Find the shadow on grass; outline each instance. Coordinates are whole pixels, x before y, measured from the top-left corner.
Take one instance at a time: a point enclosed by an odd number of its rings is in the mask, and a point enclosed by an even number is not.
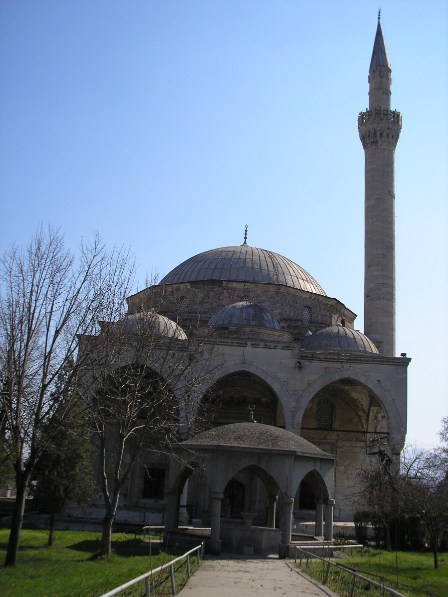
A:
[[[112,551],[120,557],[147,556],[150,551],[149,543],[138,539],[127,539],[129,540],[112,541]],[[67,548],[92,554],[90,559],[99,559],[100,540],[86,540],[67,546]],[[153,555],[157,555],[160,551],[160,545],[158,543],[151,545],[151,551]]]

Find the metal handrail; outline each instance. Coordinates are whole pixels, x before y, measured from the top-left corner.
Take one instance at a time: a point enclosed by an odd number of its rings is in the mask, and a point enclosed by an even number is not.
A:
[[[343,544],[336,544],[331,540],[325,540],[321,541],[317,540],[311,541],[300,541],[300,545],[295,545],[296,549],[300,549],[303,551],[316,549],[318,550],[327,548],[336,549],[340,550],[341,549],[364,548],[364,544],[349,544],[351,543]]]
[[[350,574],[352,578],[349,595],[351,597],[353,596],[354,591],[357,580],[371,585],[380,589],[384,592],[395,597],[406,597],[405,595],[394,589],[382,583],[376,581],[340,564],[331,561],[327,558],[320,557],[314,553],[306,551],[298,546],[295,546],[295,563],[297,563],[297,552],[299,552],[299,566],[301,565],[302,557],[301,553],[305,554],[307,562],[309,558],[321,560],[327,564],[324,576],[322,582],[325,586],[329,578],[330,566]],[[327,546],[322,546],[323,550]],[[337,548],[339,546],[333,546],[333,548]]]
[[[166,569],[170,569],[170,577],[172,594],[175,594],[176,590],[174,570],[174,566],[178,563],[186,559],[187,563],[187,575],[189,579],[191,575],[190,560],[190,556],[197,552],[198,564],[204,556],[204,542],[201,542],[201,544],[190,550],[181,556],[165,564],[147,572],[101,595],[101,597],[111,597],[118,594],[134,585],[144,581],[145,583],[145,597],[151,597],[150,579],[153,575]]]

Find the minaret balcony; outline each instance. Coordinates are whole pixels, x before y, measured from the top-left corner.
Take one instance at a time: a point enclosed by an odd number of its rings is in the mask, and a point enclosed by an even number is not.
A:
[[[370,124],[380,122],[378,121],[389,123],[398,124],[400,129],[402,125],[402,118],[400,112],[393,110],[384,109],[380,106],[372,110],[366,110],[365,112],[361,112],[358,117],[358,129],[365,124]]]
[[[368,110],[359,114],[358,119],[358,128],[360,139],[364,148],[379,146],[389,147],[395,149],[401,131],[402,123],[402,118],[399,112],[378,107],[373,110]]]

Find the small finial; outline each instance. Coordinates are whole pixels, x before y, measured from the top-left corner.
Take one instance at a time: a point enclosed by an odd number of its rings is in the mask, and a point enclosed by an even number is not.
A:
[[[245,225],[244,240],[243,245],[247,245],[247,238],[248,226],[247,224]]]
[[[381,13],[381,9],[379,9],[378,14],[378,23],[380,23]]]
[[[252,422],[256,422],[255,417],[254,419],[255,404],[250,405],[249,403],[248,407],[249,413],[249,421]]]

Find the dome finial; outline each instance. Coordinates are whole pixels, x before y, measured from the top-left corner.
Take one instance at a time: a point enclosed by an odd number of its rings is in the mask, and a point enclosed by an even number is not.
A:
[[[247,236],[248,230],[248,226],[247,224],[245,225],[244,240],[243,245],[247,245]]]
[[[249,422],[257,423],[255,422],[257,422],[254,417],[255,408],[256,408],[255,404],[250,404],[248,405],[249,415]]]

